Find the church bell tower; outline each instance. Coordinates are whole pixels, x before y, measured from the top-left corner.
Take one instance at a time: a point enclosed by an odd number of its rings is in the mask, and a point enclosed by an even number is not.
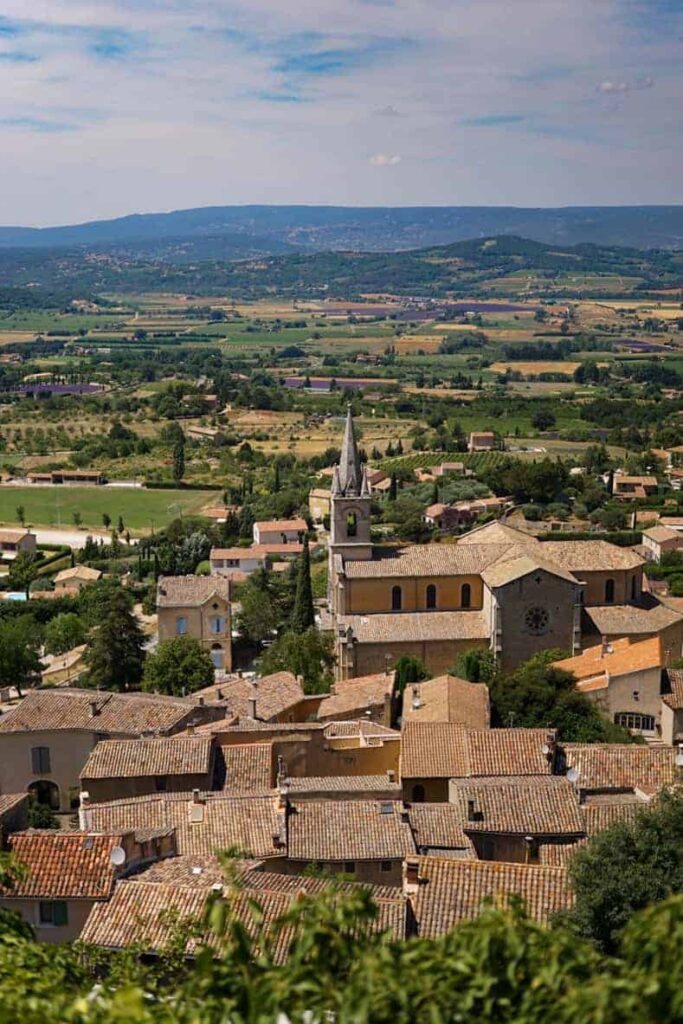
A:
[[[350,406],[347,415],[339,465],[335,469],[331,489],[330,534],[329,549],[331,570],[336,555],[341,555],[344,560],[368,560],[372,558],[372,546],[370,536],[370,522],[371,492],[365,469],[361,464],[355,437]]]

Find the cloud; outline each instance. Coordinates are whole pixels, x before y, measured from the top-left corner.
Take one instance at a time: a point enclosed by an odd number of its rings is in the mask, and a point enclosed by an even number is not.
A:
[[[377,153],[379,154],[372,155],[369,159],[369,163],[374,166],[383,167],[395,166],[401,162],[401,155],[393,154]]]
[[[620,81],[604,80],[598,84],[597,91],[604,94],[608,94],[619,93],[623,94],[635,91],[645,90],[654,87],[656,81],[651,77],[647,76],[633,81]]]

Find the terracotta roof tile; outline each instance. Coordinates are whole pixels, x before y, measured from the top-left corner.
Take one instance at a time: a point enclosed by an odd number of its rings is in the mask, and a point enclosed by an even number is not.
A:
[[[352,629],[354,638],[358,643],[392,643],[467,639],[487,639],[490,635],[490,628],[483,613],[473,610],[471,611],[437,611],[390,613],[380,613],[369,615],[348,615],[339,617],[338,624]]]
[[[340,687],[334,686],[334,692],[323,701],[320,706],[318,716],[322,720],[334,720],[340,717],[357,712],[361,715],[365,709],[384,706],[386,698],[392,694],[394,674],[379,673],[375,675],[348,680]]]
[[[673,710],[683,710],[683,670],[679,670],[668,669],[667,672],[668,681],[670,686],[670,692],[663,695],[662,700],[667,706]]]
[[[295,531],[299,533],[305,532],[309,529],[306,521],[301,518],[295,518],[287,520],[260,521],[254,522],[254,526],[265,532],[288,532]]]
[[[586,649],[579,655],[554,662],[554,667],[562,669],[574,675],[579,681],[586,680],[605,674],[612,678],[649,669],[655,669],[663,665],[663,653],[661,639],[658,635],[638,642],[629,642],[628,638],[618,639],[603,647],[602,643]]]
[[[318,795],[324,798],[328,793],[337,796],[341,794],[360,794],[374,791],[383,795],[391,795],[397,800],[401,798],[402,789],[399,783],[391,781],[385,773],[378,775],[362,775],[315,777],[287,777],[283,784],[286,788],[287,793],[295,800],[298,794]]]
[[[10,850],[27,872],[4,893],[4,898],[40,898],[49,899],[70,898],[107,899],[113,889],[116,871],[111,862],[111,853],[114,847],[123,845],[124,831],[95,835],[84,832],[63,832],[51,830],[31,830],[10,836]]]
[[[182,736],[137,739],[133,740],[108,740],[99,742],[90,754],[80,775],[83,780],[96,779],[127,778],[149,776],[209,774],[212,758],[212,738]]]
[[[19,704],[0,718],[0,734],[4,732],[47,731],[56,730],[82,730],[119,735],[138,735],[147,731],[163,733],[172,731],[196,717],[196,708],[188,707],[188,702],[170,697],[139,693],[113,693],[101,691],[60,688],[56,690],[30,690]]]
[[[454,781],[451,785],[450,798],[460,812],[463,830],[468,833],[491,833],[540,836],[559,835],[583,835],[584,826],[576,790],[566,779],[555,776],[533,777],[524,776],[503,778]]]
[[[477,917],[486,898],[506,906],[511,896],[520,897],[525,903],[530,916],[541,923],[546,923],[553,913],[571,906],[573,898],[568,886],[565,871],[559,867],[535,866],[512,863],[421,857],[419,861],[419,882],[416,893],[412,900],[420,937],[435,938],[445,934],[462,921]]]
[[[583,804],[581,810],[587,836],[592,836],[608,828],[617,823],[624,822],[629,823],[633,822],[646,805],[639,801],[631,802]]]
[[[639,634],[655,633],[683,619],[683,613],[660,603],[650,608],[645,608],[627,605],[602,606],[584,608],[585,612],[592,622],[597,632],[604,636],[625,636]]]
[[[214,596],[225,601],[229,601],[231,584],[229,579],[218,575],[206,576],[185,575],[187,576],[163,576],[159,578],[157,585],[157,607],[164,608],[195,606],[201,606],[211,600]]]
[[[346,561],[345,573],[348,578],[375,578],[468,575],[478,574],[510,550],[506,545],[486,543],[481,545],[441,544],[429,544],[390,549],[376,548],[372,561]]]
[[[471,841],[463,830],[463,819],[460,809],[452,803],[415,803],[410,806],[408,814],[416,845],[421,852],[428,852],[434,849],[443,849],[462,850],[471,857],[476,856]]]
[[[308,800],[295,803],[288,817],[288,857],[295,860],[340,862],[363,860],[399,860],[416,850],[409,824],[404,819],[401,806],[397,801],[384,802],[375,800],[323,801]]]
[[[676,774],[676,750],[672,747],[654,747],[632,744],[563,744],[560,750],[559,770],[574,768],[579,774],[576,784],[580,790],[634,789],[643,786],[658,789],[673,782]]]
[[[455,723],[425,722],[407,722],[402,729],[401,778],[461,778],[481,776],[512,776],[517,775],[544,776],[550,775],[550,761],[544,749],[548,739],[548,731],[541,729],[467,729]]]
[[[471,728],[486,729],[490,726],[490,705],[488,686],[469,682],[451,675],[447,675],[406,686],[403,695],[402,717],[404,722],[413,721],[437,721],[457,723]]]
[[[256,716],[263,721],[271,721],[303,700],[305,695],[301,684],[291,672],[283,671],[252,680],[240,677],[230,678],[192,694],[191,701],[201,697],[208,701],[215,701],[225,705],[227,713],[244,718],[249,717],[251,710],[250,699],[256,699]],[[221,722],[199,727],[204,731],[221,731]]]
[[[238,794],[250,793],[263,793],[271,790],[273,785],[273,764],[272,743],[256,743],[225,745],[221,746],[220,752],[225,770],[223,789],[226,793]]]

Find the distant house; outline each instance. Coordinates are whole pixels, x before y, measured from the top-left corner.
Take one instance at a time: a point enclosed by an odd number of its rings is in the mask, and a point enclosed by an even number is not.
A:
[[[219,575],[203,576],[189,576],[160,577],[157,584],[158,633],[160,642],[181,635],[187,635],[197,639],[210,655],[215,668],[229,671],[232,664],[231,641],[231,626],[230,581]]]
[[[683,533],[677,530],[662,525],[658,525],[644,530],[642,536],[642,543],[646,558],[650,561],[660,562],[663,554],[676,550],[683,547]]]
[[[235,578],[239,578],[244,574],[248,574],[258,569],[266,568],[271,562],[296,557],[303,551],[303,545],[293,541],[285,544],[254,544],[247,548],[236,547],[230,548],[213,548],[210,553],[210,563],[212,575],[217,574]]]
[[[309,513],[314,523],[322,523],[326,517],[330,515],[330,491],[323,488],[313,488],[309,494]]]
[[[56,574],[54,581],[56,592],[72,595],[78,593],[84,587],[101,579],[103,575],[101,571],[84,565],[78,565],[65,569]]]
[[[260,521],[253,524],[253,539],[255,545],[284,545],[292,543],[300,544],[303,536],[309,527],[301,517],[288,520]]]
[[[7,562],[14,560],[21,551],[35,553],[37,544],[36,535],[29,530],[0,529],[0,560]]]
[[[196,425],[186,427],[186,434],[188,438],[199,441],[207,442],[213,444],[221,444],[225,438],[225,433],[221,428],[215,427],[209,427]]]
[[[554,667],[569,672],[577,678],[577,689],[598,703],[614,722],[637,734],[653,737],[661,732],[661,680],[665,657],[660,637],[655,636],[639,642],[632,642],[627,638],[603,643],[587,649],[577,656],[555,662]]]
[[[671,745],[683,743],[683,670],[668,669],[665,674],[664,691],[662,696],[661,725],[662,740]]]
[[[131,829],[121,829],[98,835],[80,831],[33,830],[15,833],[10,840],[10,851],[26,870],[9,888],[0,891],[0,908],[18,913],[24,921],[34,927],[39,941],[50,943],[72,942],[78,938],[93,907],[111,898],[117,880],[147,863],[175,852],[174,833],[167,829],[139,838]]]
[[[490,728],[490,703],[488,687],[466,681],[450,674],[433,679],[406,685],[403,693],[402,722],[416,721],[421,722],[455,722],[470,728],[485,729]]]
[[[484,431],[482,432],[471,432],[469,436],[468,445],[468,451],[473,452],[494,450],[496,441],[494,432],[490,431]]]
[[[622,500],[644,499],[650,495],[657,495],[658,483],[656,477],[652,476],[631,476],[616,473],[613,479],[612,493],[615,498]]]
[[[103,485],[107,480],[100,471],[77,470],[57,470],[47,473],[27,473],[27,481],[31,484],[74,485]]]
[[[191,791],[195,789],[210,790],[213,784],[214,744],[211,736],[189,736],[180,736],[105,740],[97,743],[87,760],[80,775],[82,791],[87,792],[91,803],[146,795],[158,792]]]
[[[460,462],[444,462],[438,466],[434,467],[432,471],[435,477],[454,476],[462,476],[466,475],[464,463]]]
[[[338,721],[363,718],[390,727],[392,720],[392,701],[396,674],[392,671],[337,682],[333,685],[330,695],[323,700],[318,710],[318,719],[325,721]]]

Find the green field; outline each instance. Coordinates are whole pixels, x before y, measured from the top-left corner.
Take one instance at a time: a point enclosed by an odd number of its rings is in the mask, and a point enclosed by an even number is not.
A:
[[[53,487],[0,485],[0,522],[4,525],[18,525],[17,507],[23,505],[27,524],[39,526],[60,526],[66,529],[74,529],[73,512],[81,513],[83,526],[102,529],[102,514],[107,513],[115,525],[119,516],[123,517],[125,527],[134,532],[145,532],[153,527],[160,528],[179,515],[198,513],[203,507],[220,502],[220,491],[161,489],[132,489],[105,487]]]

